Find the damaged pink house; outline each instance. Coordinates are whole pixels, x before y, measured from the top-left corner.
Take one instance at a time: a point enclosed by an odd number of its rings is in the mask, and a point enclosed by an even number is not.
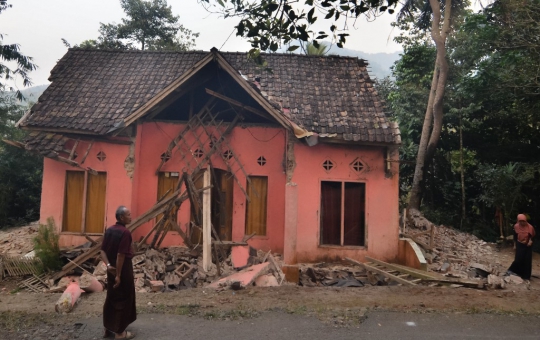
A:
[[[61,246],[78,245],[103,234],[105,227],[115,223],[115,209],[120,205],[128,206],[136,218],[174,190],[183,173],[206,173],[193,183],[203,189],[203,178],[211,183],[211,193],[204,203],[210,219],[221,240],[240,241],[247,235],[256,234],[247,242],[255,248],[283,254],[286,263],[329,261],[348,257],[362,261],[366,255],[389,261],[396,258],[398,251],[398,150],[400,139],[398,126],[385,116],[383,104],[368,74],[365,61],[357,58],[305,56],[290,54],[264,54],[268,69],[258,66],[243,53],[217,52],[172,52],[116,51],[70,49],[51,72],[49,87],[18,125],[31,131],[26,143],[20,146],[45,156],[41,205],[41,222],[52,216],[59,228]],[[195,245],[201,241],[201,231],[193,222],[192,210],[188,201],[182,205],[176,216],[177,223]],[[183,239],[174,231],[168,233],[161,246],[181,245]],[[152,220],[135,231],[134,240],[138,241],[151,230],[156,221]]]

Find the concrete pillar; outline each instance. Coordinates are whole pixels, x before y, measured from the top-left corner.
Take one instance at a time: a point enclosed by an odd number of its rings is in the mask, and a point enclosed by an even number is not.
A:
[[[203,229],[203,268],[205,271],[209,271],[212,263],[211,250],[211,239],[212,241],[211,232],[211,189],[206,189],[203,193],[203,215],[202,219]],[[207,187],[211,185],[210,171],[209,167],[204,173],[203,182],[203,187]]]
[[[291,182],[286,184],[285,193],[285,213],[284,248],[284,264],[296,264],[297,262],[296,252],[297,238],[298,207],[298,189],[296,183]]]

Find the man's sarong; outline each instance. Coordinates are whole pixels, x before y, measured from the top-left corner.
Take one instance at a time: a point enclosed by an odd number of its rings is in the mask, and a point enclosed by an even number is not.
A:
[[[107,272],[107,295],[103,310],[104,327],[109,330],[115,333],[123,333],[127,326],[136,320],[136,309],[135,290],[133,268],[131,258],[126,258],[122,267],[121,280],[120,286],[116,288],[113,288],[115,281],[115,276]]]

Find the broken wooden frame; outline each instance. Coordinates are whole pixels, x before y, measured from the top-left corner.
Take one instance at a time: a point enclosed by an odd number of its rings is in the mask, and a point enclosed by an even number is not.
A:
[[[472,288],[483,289],[484,285],[481,281],[447,278],[442,278],[430,273],[405,266],[396,264],[392,264],[366,256],[367,263],[362,263],[349,258],[344,258],[349,262],[360,266],[368,270],[382,275],[401,284],[408,285],[416,285],[421,282],[435,283],[441,285],[454,285]]]
[[[150,247],[155,248],[159,248],[166,235],[170,231],[176,231],[182,238],[185,244],[188,248],[193,249],[195,245],[192,244],[190,238],[178,225],[175,219],[177,212],[184,201],[189,200],[194,211],[198,207],[202,210],[202,204],[198,200],[198,193],[212,188],[212,185],[196,190],[193,179],[187,172],[184,172],[177,185],[174,191],[170,197],[161,197],[155,205],[132,222],[127,228],[132,232],[142,225],[150,221],[160,215],[162,216],[146,235],[141,240],[138,244],[144,244],[152,234],[153,236]],[[52,279],[57,280],[81,265],[88,260],[97,256],[101,248],[103,236],[95,240],[95,244],[85,252],[64,266],[61,271],[55,274]],[[219,276],[221,271],[218,250],[221,254],[221,258],[225,261],[226,257],[223,246],[236,244],[232,242],[223,243],[212,225],[210,238],[214,237],[210,244],[213,248],[218,274]],[[202,222],[198,219],[199,214],[195,211],[195,225],[200,226]],[[184,185],[184,189],[182,192],[182,185]]]
[[[82,166],[93,144],[93,141],[90,142],[87,150],[80,164],[73,160],[74,153],[75,149],[78,145],[78,141],[76,141],[74,147],[70,150],[64,150],[65,153],[69,154],[68,158],[63,157],[59,155],[55,152],[55,156],[48,155],[35,151],[31,150],[27,150],[33,153],[41,156],[46,157],[59,162],[67,164],[73,167],[81,169],[87,171],[93,175],[97,175],[98,173],[97,171],[89,167],[84,167]],[[2,139],[3,142],[12,146],[26,150],[25,144],[15,141],[8,140],[6,139]]]
[[[185,165],[184,171],[188,172],[193,176],[206,167],[210,162],[211,157],[216,153],[220,155],[228,171],[239,186],[248,201],[250,200],[246,190],[238,178],[237,172],[241,171],[249,185],[249,177],[242,164],[238,156],[232,149],[226,138],[232,131],[239,121],[243,120],[243,115],[235,110],[236,115],[223,132],[224,120],[218,120],[218,116],[223,112],[212,112],[217,97],[212,96],[199,111],[189,119],[185,126],[179,133],[170,143],[155,173],[159,173],[164,164],[176,149],[180,155],[180,162]],[[229,152],[227,156],[220,150],[223,144]],[[196,156],[194,152],[197,149],[201,151],[207,150],[201,155]],[[194,140],[190,144],[188,136]]]

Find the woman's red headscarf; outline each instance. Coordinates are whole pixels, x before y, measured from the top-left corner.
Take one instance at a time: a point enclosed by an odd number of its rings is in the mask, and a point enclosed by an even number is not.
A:
[[[527,244],[531,238],[532,239],[535,235],[535,231],[534,227],[527,222],[527,217],[523,214],[519,214],[517,217],[517,222],[514,226],[514,230],[517,235],[517,239],[519,243]],[[520,221],[525,221],[525,223],[520,223]]]

